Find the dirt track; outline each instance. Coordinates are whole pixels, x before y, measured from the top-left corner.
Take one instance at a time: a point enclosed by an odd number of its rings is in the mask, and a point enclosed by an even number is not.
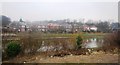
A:
[[[41,58],[41,56],[37,56],[32,58],[27,61],[29,63],[118,63],[118,54],[113,54],[107,53],[107,54],[100,52],[95,52],[90,55],[69,55],[62,57],[51,57]]]
[[[105,54],[104,52],[94,52],[90,55],[67,55],[63,57],[54,57],[50,56],[52,57],[47,57],[40,55],[36,55],[29,57],[31,56],[26,56],[17,58],[11,61],[3,61],[8,63],[10,62],[19,63],[25,63],[23,62],[30,63],[118,63],[119,61],[118,57],[119,59],[119,55],[117,54],[113,54],[109,53]]]

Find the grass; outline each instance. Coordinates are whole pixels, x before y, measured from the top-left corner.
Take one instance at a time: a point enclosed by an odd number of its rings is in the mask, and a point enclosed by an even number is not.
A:
[[[26,33],[18,33],[16,38],[20,38],[20,40],[22,47],[23,52],[25,51],[23,50],[30,49],[31,50],[30,54],[35,53],[36,53],[36,50],[39,49],[40,45],[41,46],[43,40],[45,43],[45,45],[49,45],[47,46],[51,45],[55,46],[53,45],[59,45],[63,46],[66,51],[67,47],[68,49],[69,47],[66,46],[71,45],[70,47],[72,47],[72,49],[76,48],[74,47],[76,43],[76,39],[78,35],[81,35],[83,39],[84,40],[90,38],[103,38],[104,40],[104,36],[108,35],[110,33],[86,33],[80,32],[82,33],[68,34],[55,34],[51,33],[50,35],[50,33],[46,33],[45,35],[45,33],[35,32],[30,33],[24,32]],[[64,37],[62,38],[54,38],[56,37]],[[6,40],[2,42],[8,42]],[[44,55],[47,54],[46,52]],[[82,60],[81,62],[83,62]]]
[[[68,34],[56,34],[50,33],[52,34],[48,33],[44,34],[46,33],[35,32],[31,33],[23,32],[25,33],[18,33],[17,35],[18,37],[16,38],[21,38],[22,40],[22,37],[24,41],[29,41],[27,42],[31,41],[32,40],[33,42],[34,40],[34,45],[36,41],[38,44],[41,44],[42,40],[43,42],[44,40],[47,45],[52,44],[57,44],[62,43],[63,44],[67,42],[74,44],[76,43],[76,39],[78,35],[82,35],[80,36],[84,39],[83,40],[90,38],[102,38],[109,33],[86,33],[80,32],[82,33]],[[28,39],[25,40],[24,38],[28,38]],[[31,40],[29,39],[30,36],[31,38]],[[61,37],[62,38],[57,38],[57,37]]]
[[[50,35],[50,33],[46,33],[34,32],[29,33],[27,32],[22,32],[24,33],[19,33],[18,32],[17,37],[14,38],[18,38],[21,40],[17,40],[23,45],[24,49],[28,48],[32,49],[33,47],[35,50],[41,46],[43,40],[45,43],[45,45],[61,45],[65,47],[68,45],[72,45],[75,46],[76,44],[76,39],[78,35],[82,35],[80,36],[84,39],[83,40],[90,38],[102,38],[108,33],[86,33],[80,32],[82,33],[68,34],[55,34],[51,33]],[[6,43],[10,42],[6,40],[3,41],[3,46],[7,45],[6,44]],[[56,37],[62,37],[60,38],[54,38]],[[12,41],[14,41],[13,39]]]
[[[109,33],[83,33],[85,32],[71,34],[69,33],[66,34],[64,33],[65,34],[59,33],[54,34],[56,33],[45,33],[35,32],[33,33],[19,33],[16,35],[21,36],[26,36],[24,35],[28,36],[30,34],[32,37],[37,38],[41,37],[44,38],[57,37],[62,37],[75,38],[79,35],[80,35],[84,38],[88,38],[93,37],[101,38],[108,34]]]
[[[82,39],[91,38],[102,38],[108,33],[77,33],[73,34],[44,34],[45,39],[46,38],[53,37],[62,37],[75,38],[79,35],[80,35],[84,38]]]
[[[76,42],[76,39],[78,35],[82,35],[80,36],[84,39],[83,40],[90,38],[105,38],[103,37],[109,33],[86,33],[80,32],[82,33],[68,34],[54,34],[50,33],[52,34],[48,33],[44,34],[46,33],[35,32],[31,33],[23,32],[25,33],[19,33],[16,35],[18,36],[13,38],[18,39],[16,38],[21,39],[23,38],[23,40],[27,42],[28,41],[29,43],[29,41],[34,41],[35,42],[39,41],[40,44],[43,40],[46,42],[48,43],[46,44],[50,44],[54,42],[56,44],[60,42],[63,43],[61,42],[66,43],[63,41],[68,41],[74,43]],[[7,40],[5,40],[4,39],[3,44],[6,44]],[[28,38],[28,39],[25,40],[24,38]],[[57,37],[61,37],[62,38],[57,38]],[[31,40],[29,38],[30,36],[31,38]],[[12,39],[12,38],[13,37],[9,38]]]

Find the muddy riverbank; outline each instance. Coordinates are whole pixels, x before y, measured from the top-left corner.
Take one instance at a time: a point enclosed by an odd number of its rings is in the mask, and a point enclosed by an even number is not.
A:
[[[50,56],[52,57],[47,56],[47,57],[43,55],[39,55],[39,54],[33,56],[29,56],[19,57],[14,59],[10,61],[4,61],[4,63],[11,63],[9,62],[16,63],[118,63],[119,62],[118,58],[119,60],[119,55],[118,54],[106,53],[105,53],[101,51],[97,52],[94,52],[89,55],[90,54],[84,55],[72,55],[74,54],[63,56],[65,57],[61,57],[55,56],[56,57]]]

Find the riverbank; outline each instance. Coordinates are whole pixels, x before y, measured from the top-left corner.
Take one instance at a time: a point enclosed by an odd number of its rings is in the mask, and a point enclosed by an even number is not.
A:
[[[22,50],[21,54],[20,54],[16,57],[13,59],[8,59],[6,60],[7,57],[4,55],[2,56],[5,56],[5,60],[2,62],[9,63],[11,62],[16,63],[117,63],[118,61],[118,54],[115,52],[117,52],[116,49],[114,53],[114,50],[117,47],[113,48],[110,48],[110,46],[108,47],[109,46],[100,47],[100,49],[96,50],[98,49],[94,50],[92,47],[91,49],[92,53],[91,54],[90,49],[88,50],[89,49],[84,49],[76,50],[76,38],[79,34],[80,35],[84,38],[82,39],[87,41],[83,41],[83,43],[90,44],[89,46],[92,46],[97,47],[93,45],[97,43],[98,42],[101,42],[98,44],[103,44],[102,41],[100,41],[98,40],[102,38],[108,34],[106,33],[107,34],[103,33],[105,34],[99,33],[88,33],[72,34],[43,34],[43,35],[39,33],[38,34],[30,33],[33,35],[28,34],[24,35],[19,34],[18,37],[20,38],[19,42],[23,44],[20,45],[22,46]],[[113,53],[106,53],[107,51],[111,52],[112,51]],[[44,51],[40,51],[42,50],[40,49],[46,50]],[[6,42],[6,41],[7,40],[3,41]],[[41,54],[43,52],[42,56]],[[68,37],[73,37],[71,38]],[[98,37],[99,39],[97,39]],[[91,43],[88,43],[89,42]]]
[[[106,53],[105,53],[101,51],[97,52],[94,52],[89,55],[90,54],[84,55],[74,55],[70,54],[72,55],[68,55],[61,57],[56,57],[58,56],[53,57],[53,56],[48,57],[47,55],[47,57],[42,55],[38,55],[40,54],[36,55],[30,56],[19,57],[12,60],[6,61],[3,62],[6,63],[11,63],[9,62],[16,63],[118,63],[119,62],[118,58],[119,60],[119,55],[118,54]]]

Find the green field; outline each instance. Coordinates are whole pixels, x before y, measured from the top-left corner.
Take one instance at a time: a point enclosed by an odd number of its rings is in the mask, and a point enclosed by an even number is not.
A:
[[[51,37],[62,37],[75,38],[79,35],[82,36],[83,39],[90,38],[102,38],[109,33],[78,33],[80,34],[76,33],[74,34],[43,34],[43,36],[48,38]]]

